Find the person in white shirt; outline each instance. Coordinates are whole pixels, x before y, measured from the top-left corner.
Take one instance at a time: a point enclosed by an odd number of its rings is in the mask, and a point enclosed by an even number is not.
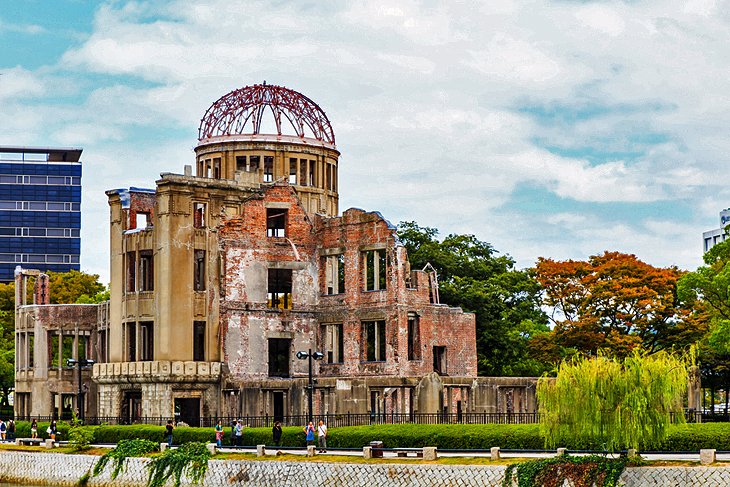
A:
[[[326,445],[327,430],[327,426],[320,419],[318,427],[318,439],[319,453],[326,453],[327,443]]]

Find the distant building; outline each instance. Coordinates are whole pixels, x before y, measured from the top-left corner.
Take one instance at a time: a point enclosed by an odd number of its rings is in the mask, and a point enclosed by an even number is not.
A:
[[[80,148],[0,147],[0,282],[11,282],[14,278],[14,268],[19,265],[49,271],[63,272],[80,269],[81,175]]]
[[[727,236],[725,232],[725,227],[730,225],[730,208],[720,211],[720,221],[721,225],[720,228],[714,229],[703,233],[703,237],[704,253],[709,250],[715,245],[726,240]]]

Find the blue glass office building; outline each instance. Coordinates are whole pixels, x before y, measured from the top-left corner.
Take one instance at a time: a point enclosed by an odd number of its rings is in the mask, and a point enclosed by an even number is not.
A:
[[[14,280],[15,266],[60,272],[80,269],[81,182],[82,168],[80,160],[82,149],[77,148],[0,147],[0,283]]]

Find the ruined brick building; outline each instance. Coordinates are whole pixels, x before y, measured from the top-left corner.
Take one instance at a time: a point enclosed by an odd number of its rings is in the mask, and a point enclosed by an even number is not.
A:
[[[535,410],[533,381],[522,379],[477,378],[475,316],[439,302],[436,275],[410,268],[405,248],[400,244],[394,227],[378,213],[353,208],[338,214],[338,152],[330,122],[319,106],[298,92],[264,83],[234,91],[214,102],[201,121],[194,165],[186,166],[183,174],[163,173],[153,189],[128,188],[107,191],[110,208],[111,299],[92,326],[68,326],[68,333],[43,329],[42,302],[18,307],[19,338],[24,357],[57,348],[59,361],[42,361],[62,378],[63,340],[71,340],[70,355],[79,357],[82,349],[98,361],[88,379],[87,415],[127,418],[176,416],[194,422],[198,417],[257,415],[279,417],[307,413],[308,360],[297,360],[296,352],[319,351],[325,356],[313,365],[318,382],[314,394],[314,413],[350,413],[523,412]],[[18,392],[27,393],[20,413],[41,415],[73,399],[73,381],[57,385],[53,396],[37,402],[26,360],[20,362]],[[46,333],[43,344],[35,338],[35,352],[27,346],[29,317],[34,315],[35,333]],[[269,134],[264,127],[267,119],[274,122]]]

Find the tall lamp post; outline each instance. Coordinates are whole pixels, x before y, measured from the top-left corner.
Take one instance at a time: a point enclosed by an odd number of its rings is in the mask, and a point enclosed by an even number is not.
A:
[[[320,352],[313,352],[310,348],[307,352],[299,351],[296,355],[298,359],[303,360],[308,359],[308,379],[309,379],[307,388],[308,392],[308,418],[311,423],[313,420],[313,391],[314,387],[313,370],[313,360],[319,360],[323,358],[324,354]]]
[[[82,359],[78,360],[74,359],[67,359],[67,366],[70,367],[76,366],[77,368],[78,389],[77,400],[77,405],[79,413],[78,417],[83,423],[84,419],[84,395],[82,381],[82,367],[92,366],[95,362],[94,360],[86,359]]]

